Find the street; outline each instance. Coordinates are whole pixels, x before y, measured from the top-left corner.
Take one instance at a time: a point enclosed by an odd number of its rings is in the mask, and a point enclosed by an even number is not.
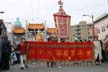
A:
[[[63,66],[65,65],[59,65],[59,64],[53,67],[54,68],[49,67],[49,69],[46,65],[46,63],[36,63],[32,64],[29,64],[29,68],[28,69],[20,70],[20,65],[16,64],[18,65],[12,65],[10,66],[10,70],[6,71],[1,71],[4,72],[108,72],[108,63],[104,63],[98,66],[94,64],[78,64],[80,65],[76,64],[71,64]]]

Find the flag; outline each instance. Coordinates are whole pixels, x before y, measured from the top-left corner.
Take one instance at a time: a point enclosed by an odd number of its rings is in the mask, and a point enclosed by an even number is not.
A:
[[[43,37],[41,31],[38,31],[36,38],[37,43],[38,42],[42,42],[43,41]]]
[[[36,41],[36,32],[34,32],[34,41]]]

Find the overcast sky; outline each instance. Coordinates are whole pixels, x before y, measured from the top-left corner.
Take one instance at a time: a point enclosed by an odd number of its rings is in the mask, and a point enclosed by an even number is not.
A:
[[[18,16],[22,22],[23,25],[25,25],[25,21],[28,20],[28,22],[42,22],[46,21],[46,25],[49,27],[54,27],[55,25],[54,26],[53,14],[57,12],[58,12],[59,7],[58,4],[58,0],[0,0],[0,11],[4,11],[5,12],[4,14],[0,14],[0,17],[4,19],[5,23],[6,21],[10,22],[14,22]],[[91,22],[91,19],[88,17],[84,17],[81,15],[86,14],[91,15],[93,14],[95,18],[101,15],[102,14],[107,12],[108,14],[108,4],[107,2],[108,0],[61,0],[64,2],[63,7],[66,13],[70,15],[71,17],[71,25],[74,25],[79,23],[79,21],[83,20],[87,20],[87,22]]]

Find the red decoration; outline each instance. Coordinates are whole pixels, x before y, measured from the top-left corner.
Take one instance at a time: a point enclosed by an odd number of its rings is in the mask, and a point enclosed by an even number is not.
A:
[[[68,38],[68,33],[69,35],[68,31],[69,33],[70,21],[70,16],[66,16],[58,15],[55,14],[54,16],[55,24],[58,30],[59,35],[57,35],[61,38]]]
[[[38,60],[53,61],[81,61],[90,60],[94,60],[94,59],[93,43],[91,42],[85,42],[79,43],[81,42],[76,42],[68,43],[70,42],[63,43],[59,42],[61,43],[55,42],[27,42],[29,43],[29,47],[28,60]]]

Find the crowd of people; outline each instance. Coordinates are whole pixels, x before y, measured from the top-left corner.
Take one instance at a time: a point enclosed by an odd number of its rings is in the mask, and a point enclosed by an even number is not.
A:
[[[27,61],[27,56],[28,48],[27,44],[28,45],[25,38],[21,38],[21,42],[17,45],[17,49],[14,48],[14,45],[11,45],[11,43],[8,39],[8,36],[4,35],[6,36],[1,37],[0,35],[0,70],[8,70],[11,68],[9,67],[11,59],[14,65],[14,63],[19,63],[20,65],[21,70],[27,68],[28,68]],[[97,39],[99,38],[95,38],[93,39],[94,47],[95,62],[97,66],[98,65],[102,63],[100,62],[103,62],[108,61],[107,58],[108,60],[108,34],[105,38],[105,40],[101,41]],[[54,64],[55,66],[55,62],[47,62],[47,66],[49,67],[53,67]],[[59,40],[52,38],[48,38],[48,41],[51,42],[56,42]],[[62,40],[62,42],[65,42],[65,40]]]

